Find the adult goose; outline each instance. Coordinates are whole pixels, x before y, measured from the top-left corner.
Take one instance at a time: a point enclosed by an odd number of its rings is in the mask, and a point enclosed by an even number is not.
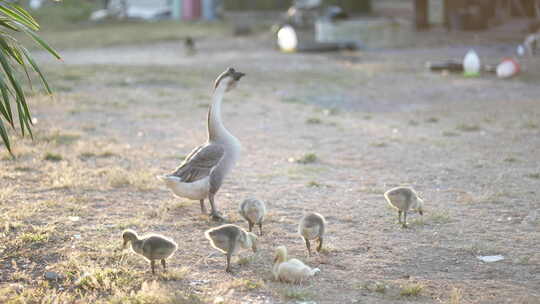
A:
[[[213,220],[220,221],[224,220],[223,216],[218,212],[215,201],[215,196],[227,175],[234,166],[240,155],[241,146],[239,140],[228,131],[223,124],[221,116],[221,107],[224,94],[234,88],[238,82],[245,74],[237,71],[233,68],[229,68],[219,76],[214,83],[213,101],[209,108],[207,121],[208,139],[206,143],[194,149],[174,172],[168,175],[158,176],[176,196],[200,201],[201,212],[206,213],[204,201],[207,197],[211,207],[210,215]]]

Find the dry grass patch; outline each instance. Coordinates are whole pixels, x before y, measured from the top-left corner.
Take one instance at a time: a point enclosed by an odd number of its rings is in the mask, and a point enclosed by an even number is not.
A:
[[[400,287],[400,296],[405,297],[418,297],[424,288],[425,287],[421,284],[417,283],[412,283],[410,284],[404,285]]]
[[[314,293],[311,291],[305,288],[298,286],[289,286],[278,289],[277,291],[281,297],[287,300],[308,301],[314,298]]]
[[[476,132],[481,130],[481,128],[479,125],[473,124],[467,124],[463,123],[457,125],[456,129],[461,131],[464,132]]]
[[[450,294],[450,298],[448,304],[460,304],[462,300],[463,296],[463,294],[461,290],[457,288],[453,287],[451,292]]]

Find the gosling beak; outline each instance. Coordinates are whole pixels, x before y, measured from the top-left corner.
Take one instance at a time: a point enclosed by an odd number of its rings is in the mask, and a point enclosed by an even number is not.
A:
[[[253,252],[257,253],[255,252],[257,252],[257,247],[255,246],[252,247]]]
[[[419,214],[423,216],[423,210],[419,210],[419,212],[418,210]]]
[[[277,255],[274,259],[273,263],[276,263],[278,261],[278,257]]]

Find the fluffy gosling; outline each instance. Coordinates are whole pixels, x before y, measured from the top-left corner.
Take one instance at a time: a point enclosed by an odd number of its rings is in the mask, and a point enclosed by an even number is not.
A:
[[[289,259],[288,257],[287,250],[285,246],[279,246],[276,250],[276,254],[272,271],[275,279],[280,281],[294,283],[299,283],[308,278],[320,272],[320,268],[311,268],[307,266],[301,261],[297,259]]]
[[[160,260],[165,271],[166,269],[166,259],[170,257],[177,249],[177,245],[173,240],[158,234],[151,234],[140,237],[138,235],[134,230],[128,229],[123,231],[122,235],[123,241],[123,247],[125,250],[130,242],[132,251],[146,258],[151,263],[152,274],[155,274],[155,260]]]
[[[398,221],[405,229],[407,226],[407,212],[410,210],[417,210],[420,215],[423,215],[423,201],[418,195],[414,189],[407,187],[397,187],[392,189],[391,189],[384,193],[384,196],[388,203],[394,208],[398,210]],[[404,218],[402,223],[401,216],[403,212]]]
[[[231,224],[227,224],[210,229],[205,232],[205,236],[210,242],[213,247],[226,255],[226,272],[231,272],[230,261],[232,256],[238,252],[240,248],[247,249],[251,248],[255,253],[257,250],[257,236],[251,232],[247,232],[238,226]]]
[[[325,219],[321,214],[312,212],[304,215],[300,221],[298,229],[298,233],[302,236],[305,241],[308,251],[308,255],[311,256],[310,240],[317,239],[319,243],[317,248],[317,252],[321,252],[323,242],[323,238],[325,230],[326,223]]]
[[[249,228],[249,232],[252,232],[253,227],[256,223],[259,227],[259,235],[262,235],[262,224],[264,220],[266,213],[266,207],[264,202],[260,200],[252,198],[248,198],[241,203],[239,208],[239,212],[242,217],[248,221]]]

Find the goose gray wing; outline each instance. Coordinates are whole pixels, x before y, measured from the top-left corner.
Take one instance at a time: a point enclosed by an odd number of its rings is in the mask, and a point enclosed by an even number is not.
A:
[[[207,144],[196,148],[190,153],[186,159],[175,171],[172,175],[179,177],[184,182],[193,182],[209,176],[212,169],[220,162],[224,155],[225,151],[223,146],[218,144]]]

